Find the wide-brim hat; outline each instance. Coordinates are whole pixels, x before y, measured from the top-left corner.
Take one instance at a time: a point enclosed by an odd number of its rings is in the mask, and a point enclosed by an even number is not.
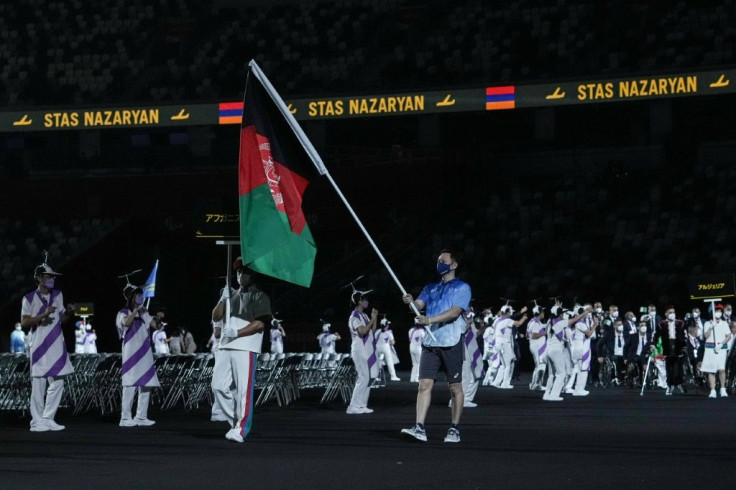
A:
[[[55,271],[47,264],[45,263],[40,265],[35,269],[34,274],[35,276],[39,276],[43,274],[46,274],[54,276],[60,276],[64,274]]]

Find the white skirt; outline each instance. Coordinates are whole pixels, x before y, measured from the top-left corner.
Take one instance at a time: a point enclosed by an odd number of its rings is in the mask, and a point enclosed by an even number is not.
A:
[[[728,356],[728,352],[725,347],[720,347],[717,354],[712,347],[706,347],[701,367],[701,371],[707,373],[714,373],[725,370],[726,362]]]

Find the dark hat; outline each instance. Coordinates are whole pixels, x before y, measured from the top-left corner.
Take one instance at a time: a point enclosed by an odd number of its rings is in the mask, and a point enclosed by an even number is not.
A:
[[[61,276],[62,274],[54,271],[48,264],[44,263],[35,268],[34,275],[35,277],[39,277],[40,275],[45,274],[56,276]]]
[[[128,284],[124,287],[123,292],[123,294],[126,300],[130,301],[135,295],[138,292],[142,293],[142,288],[139,286],[134,285],[130,284]]]

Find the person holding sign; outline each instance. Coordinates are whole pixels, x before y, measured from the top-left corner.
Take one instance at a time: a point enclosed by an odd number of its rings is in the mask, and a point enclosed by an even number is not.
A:
[[[713,319],[705,323],[704,329],[705,345],[705,351],[701,368],[701,372],[708,373],[708,381],[710,388],[709,398],[716,398],[715,379],[715,374],[718,374],[721,387],[720,392],[720,397],[727,397],[726,380],[725,371],[726,361],[728,356],[727,347],[731,338],[731,334],[728,322],[723,319],[723,305],[716,303],[713,313]]]

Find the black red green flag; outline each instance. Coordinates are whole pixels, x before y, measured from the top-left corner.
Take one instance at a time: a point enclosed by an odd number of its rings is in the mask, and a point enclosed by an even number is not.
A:
[[[302,209],[303,195],[311,178],[319,175],[318,171],[272,96],[251,67],[247,76],[240,138],[239,177],[240,239],[243,262],[257,272],[307,287],[311,284],[316,253],[316,246]]]

